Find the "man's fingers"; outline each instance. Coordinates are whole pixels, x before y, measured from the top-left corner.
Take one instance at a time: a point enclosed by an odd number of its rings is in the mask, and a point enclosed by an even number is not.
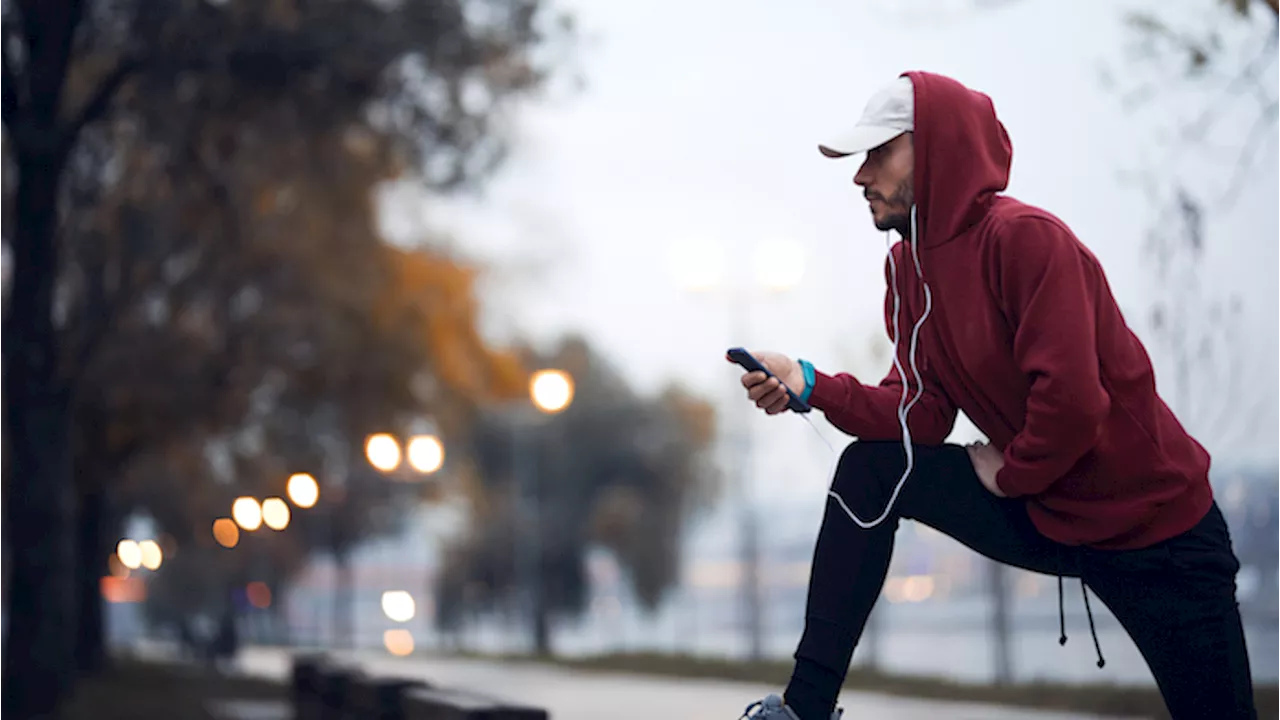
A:
[[[768,414],[773,415],[779,414],[785,410],[789,402],[789,398],[785,392],[780,392],[777,400],[771,404],[767,411]]]
[[[758,407],[767,411],[778,403],[780,398],[785,398],[786,394],[776,382],[775,384],[759,394],[756,399],[756,403]]]
[[[748,395],[751,400],[758,401],[779,390],[781,384],[774,378],[765,377],[762,381],[749,387]]]
[[[766,373],[759,371],[752,371],[744,374],[741,378],[743,386],[750,389],[770,379]]]

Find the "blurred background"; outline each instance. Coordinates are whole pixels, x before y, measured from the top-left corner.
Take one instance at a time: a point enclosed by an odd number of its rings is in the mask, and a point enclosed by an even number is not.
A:
[[[1275,0],[864,0],[848,3],[604,3],[579,0],[34,0],[4,5],[3,666],[6,709],[48,706],[119,651],[148,646],[213,659],[249,645],[582,658],[639,653],[764,662],[789,658],[801,631],[808,566],[835,454],[846,440],[820,418],[762,417],[743,399],[725,347],[771,348],[877,383],[889,365],[881,315],[884,245],[851,181],[857,162],[824,160],[814,146],[852,125],[872,91],[908,68],[942,72],[991,95],[1016,147],[1010,194],[1060,215],[1101,260],[1130,324],[1152,353],[1162,395],[1214,457],[1212,480],[1242,562],[1238,589],[1258,682],[1277,681],[1277,193],[1277,6]],[[1137,651],[1104,608],[1097,619],[1108,668],[1097,671],[1078,596],[1067,595],[1068,645],[1059,649],[1054,580],[993,565],[926,527],[904,522],[888,583],[854,663],[884,672],[998,685],[1036,680],[1153,685]],[[981,437],[963,417],[951,440]]]

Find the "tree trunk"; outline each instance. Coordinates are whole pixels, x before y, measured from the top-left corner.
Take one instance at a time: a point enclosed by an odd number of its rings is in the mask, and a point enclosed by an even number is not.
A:
[[[354,617],[353,588],[354,584],[349,554],[344,550],[334,552],[335,566],[335,580],[332,625],[334,646],[341,649],[354,649],[354,630],[353,625]]]
[[[19,146],[11,293],[3,322],[3,368],[4,418],[11,460],[4,510],[4,541],[10,550],[12,563],[6,615],[8,629],[3,650],[3,709],[8,717],[17,718],[52,712],[60,696],[69,690],[74,672],[72,649],[75,627],[72,603],[73,553],[68,394],[58,375],[59,343],[53,320],[53,293],[59,265],[56,241],[57,199],[62,157],[54,146],[40,152],[26,152]]]
[[[110,522],[105,490],[99,483],[81,495],[77,528],[76,589],[77,634],[76,639],[76,663],[81,676],[95,674],[106,665],[104,609],[101,593],[101,579],[109,573],[108,560],[111,553],[109,538]]]
[[[988,587],[992,604],[991,620],[994,682],[998,685],[1007,685],[1012,682],[1012,661],[1011,648],[1012,636],[1010,620],[1008,577],[1008,567],[992,560],[989,564]]]
[[[548,657],[552,654],[550,617],[543,587],[543,577],[539,572],[532,580],[532,593],[531,603],[533,646],[535,654],[540,657]]]

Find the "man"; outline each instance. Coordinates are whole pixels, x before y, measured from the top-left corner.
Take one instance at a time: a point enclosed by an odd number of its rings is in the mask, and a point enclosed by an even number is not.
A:
[[[885,580],[899,518],[915,519],[1002,563],[1058,577],[1061,608],[1062,577],[1079,578],[1087,611],[1089,589],[1111,609],[1144,656],[1174,719],[1255,718],[1249,663],[1235,596],[1236,559],[1223,517],[1215,505],[1208,479],[1209,455],[1184,429],[1157,393],[1151,363],[1140,341],[1125,324],[1099,263],[1063,222],[1049,213],[1000,194],[1007,186],[1013,149],[989,98],[946,77],[912,71],[876,94],[844,143],[819,147],[825,156],[839,158],[867,152],[852,181],[862,189],[877,228],[901,235],[887,261],[886,327],[894,343],[893,368],[879,385],[866,385],[848,374],[829,375],[775,352],[755,353],[776,378],[755,371],[741,377],[750,399],[769,414],[784,412],[791,387],[843,431],[858,438],[840,457],[811,567],[805,629],[796,652],[793,675],[783,697],[771,696],[747,710],[761,720],[826,720],[840,716],[834,705],[856,644]],[[991,441],[966,448],[944,444],[959,410],[964,412]]]

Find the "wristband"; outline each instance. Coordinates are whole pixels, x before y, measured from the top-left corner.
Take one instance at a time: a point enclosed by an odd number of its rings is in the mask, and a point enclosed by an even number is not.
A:
[[[799,395],[800,399],[807,403],[813,389],[816,379],[816,375],[814,367],[809,361],[801,359],[798,362],[802,370],[804,381],[804,389]]]

